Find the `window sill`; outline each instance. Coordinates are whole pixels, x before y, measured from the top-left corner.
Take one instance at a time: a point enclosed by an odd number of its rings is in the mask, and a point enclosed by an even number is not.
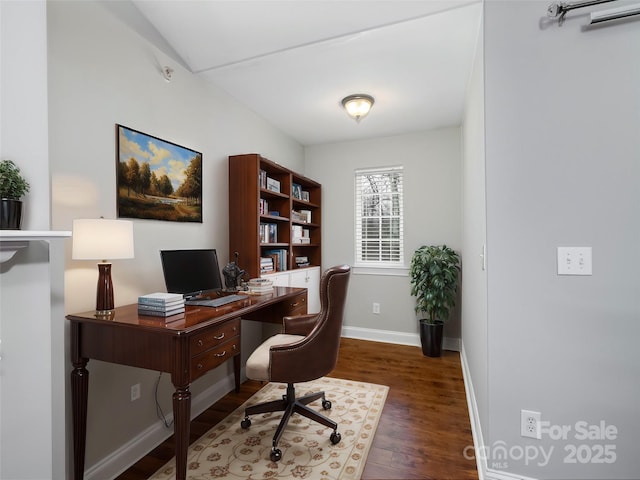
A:
[[[354,265],[352,271],[353,275],[367,275],[390,276],[409,276],[409,268],[405,266],[372,266]]]

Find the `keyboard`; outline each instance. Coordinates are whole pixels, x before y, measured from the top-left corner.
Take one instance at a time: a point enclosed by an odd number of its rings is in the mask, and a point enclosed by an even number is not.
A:
[[[218,307],[242,300],[248,298],[244,295],[233,294],[212,299],[207,298],[203,299],[190,299],[185,302],[186,305],[200,306],[211,307]]]

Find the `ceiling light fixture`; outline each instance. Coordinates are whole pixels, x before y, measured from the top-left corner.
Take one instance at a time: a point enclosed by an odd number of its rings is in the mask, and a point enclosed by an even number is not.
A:
[[[364,94],[354,94],[343,98],[341,102],[348,115],[355,119],[357,123],[367,115],[375,102],[374,98],[372,96]]]

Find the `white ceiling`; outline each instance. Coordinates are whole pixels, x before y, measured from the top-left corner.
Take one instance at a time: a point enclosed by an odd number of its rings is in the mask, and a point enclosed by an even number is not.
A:
[[[470,73],[477,41],[482,7],[478,0],[390,0],[380,1],[358,0],[253,0],[171,0],[167,1],[131,0],[160,35],[158,45],[168,47],[175,59],[193,73],[213,82],[304,145],[309,145],[399,134],[461,124],[465,90]],[[353,93],[367,93],[377,100],[371,113],[358,124],[347,116],[340,104],[342,98]]]

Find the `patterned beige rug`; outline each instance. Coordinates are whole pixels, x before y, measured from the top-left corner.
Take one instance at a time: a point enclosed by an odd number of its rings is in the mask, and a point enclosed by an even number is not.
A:
[[[270,460],[272,438],[282,412],[251,416],[252,424],[249,429],[242,429],[240,423],[244,416],[244,408],[248,405],[281,398],[286,391],[286,385],[269,383],[189,448],[187,477],[191,480],[228,479],[257,479],[356,480],[360,478],[378,423],[388,391],[386,386],[325,377],[315,381],[295,385],[297,396],[324,390],[333,407],[329,410],[323,410],[319,400],[309,405],[337,422],[342,439],[337,445],[332,445],[329,439],[332,430],[296,414],[292,416],[278,446],[282,451],[282,458],[277,464]],[[175,479],[175,464],[173,459],[152,476],[151,480]]]

